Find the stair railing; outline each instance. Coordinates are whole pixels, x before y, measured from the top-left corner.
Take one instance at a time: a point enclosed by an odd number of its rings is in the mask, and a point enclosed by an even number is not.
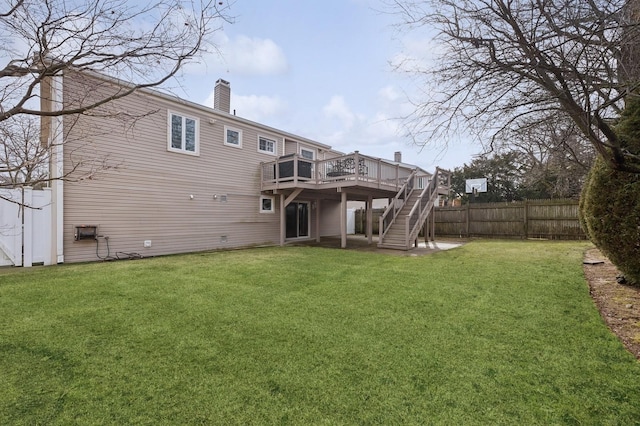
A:
[[[434,206],[442,186],[441,178],[441,174],[448,174],[440,172],[446,172],[436,167],[436,172],[425,187],[408,215],[405,225],[405,238],[406,248],[409,249],[412,242],[416,239],[423,224]]]
[[[379,244],[381,242],[395,220],[402,208],[414,189],[417,169],[414,169],[408,177],[405,183],[400,189],[385,211],[379,218]]]

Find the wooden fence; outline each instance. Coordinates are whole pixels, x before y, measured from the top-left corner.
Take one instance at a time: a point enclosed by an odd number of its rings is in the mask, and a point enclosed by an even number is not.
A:
[[[587,239],[580,225],[578,217],[578,200],[562,200],[529,200],[521,202],[501,203],[471,204],[459,207],[442,207],[436,209],[436,236],[477,237],[566,239]]]
[[[583,239],[587,238],[579,223],[578,214],[578,200],[559,199],[557,200],[530,200],[521,202],[507,203],[470,204],[458,207],[437,207],[435,218],[435,237],[455,237],[520,238],[573,239]],[[355,212],[355,233],[365,233],[366,225],[366,212],[361,208]],[[373,231],[375,236],[378,232],[378,217],[383,213],[385,209],[373,209]]]

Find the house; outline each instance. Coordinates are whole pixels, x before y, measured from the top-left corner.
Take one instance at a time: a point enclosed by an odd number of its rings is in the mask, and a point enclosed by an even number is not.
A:
[[[210,108],[154,90],[143,89],[102,106],[86,115],[43,118],[43,139],[52,145],[51,172],[53,177],[68,175],[69,179],[54,181],[51,186],[51,259],[55,262],[75,262],[265,245],[282,245],[290,241],[341,235],[341,247],[346,247],[346,206],[349,201],[364,201],[371,212],[374,199],[390,199],[379,241],[380,246],[408,249],[416,240],[418,231],[429,219],[437,195],[447,191],[446,174],[439,170],[433,176],[420,168],[355,152],[344,154],[325,144],[242,118],[230,111],[230,84],[220,78],[215,86],[215,108]],[[43,108],[53,110],[98,96],[108,95],[127,88],[127,83],[96,74],[68,72],[43,86]]]

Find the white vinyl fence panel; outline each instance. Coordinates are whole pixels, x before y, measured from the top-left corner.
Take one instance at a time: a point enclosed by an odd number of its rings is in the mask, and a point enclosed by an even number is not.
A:
[[[347,209],[347,234],[351,234],[349,235],[355,234],[355,213],[356,209]]]
[[[23,189],[8,189],[0,190],[0,251],[0,266],[12,265],[28,267],[35,263],[51,264],[51,193],[50,189],[34,190],[28,188]]]

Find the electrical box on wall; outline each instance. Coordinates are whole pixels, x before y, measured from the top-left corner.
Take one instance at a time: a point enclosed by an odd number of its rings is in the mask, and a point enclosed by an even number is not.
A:
[[[75,226],[74,240],[78,241],[83,240],[95,240],[97,237],[97,225],[81,225],[81,226]]]

